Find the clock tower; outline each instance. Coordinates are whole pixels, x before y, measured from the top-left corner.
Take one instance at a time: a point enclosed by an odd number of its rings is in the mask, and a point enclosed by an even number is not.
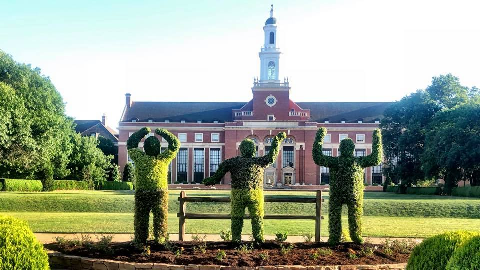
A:
[[[270,17],[266,20],[265,25],[263,28],[264,32],[264,45],[261,49],[259,54],[260,60],[260,82],[279,82],[279,62],[280,52],[278,47],[277,49],[277,33],[276,18],[273,17],[273,4],[270,11]]]

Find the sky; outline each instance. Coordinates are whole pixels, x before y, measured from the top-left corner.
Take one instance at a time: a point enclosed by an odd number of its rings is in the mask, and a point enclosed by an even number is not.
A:
[[[450,73],[458,77],[463,85],[480,87],[480,21],[478,17],[480,1],[454,0],[450,1],[434,0],[319,0],[315,1],[301,0],[244,0],[240,1],[208,0],[175,1],[157,0],[150,1],[92,0],[72,1],[68,0],[50,1],[0,0],[0,49],[9,54],[17,61],[41,68],[43,74],[50,77],[66,104],[66,113],[76,119],[99,119],[105,112],[108,126],[116,128],[125,104],[125,93],[131,93],[133,101],[224,101],[247,102],[252,98],[251,89],[254,77],[259,77],[260,62],[258,54],[263,44],[263,25],[269,16],[270,4],[274,4],[274,15],[277,19],[277,43],[282,53],[279,66],[280,78],[288,77],[292,88],[290,96],[293,101],[395,101],[419,89],[425,89],[430,83],[433,76]]]

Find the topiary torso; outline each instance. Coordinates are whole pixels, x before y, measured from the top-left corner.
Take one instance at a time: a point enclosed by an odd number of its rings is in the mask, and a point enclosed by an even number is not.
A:
[[[163,190],[168,189],[167,176],[168,172],[169,160],[165,159],[159,159],[159,158],[146,155],[138,149],[129,149],[129,154],[135,162],[136,184],[136,191],[150,191]]]

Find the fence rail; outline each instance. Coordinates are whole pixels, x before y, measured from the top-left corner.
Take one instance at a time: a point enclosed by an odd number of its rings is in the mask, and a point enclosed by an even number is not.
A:
[[[315,197],[289,197],[267,196],[263,197],[265,202],[296,203],[315,203],[315,215],[265,215],[264,219],[306,219],[315,220],[315,241],[320,242],[321,219],[324,219],[321,215],[321,209],[323,200],[322,197],[322,192],[318,190]],[[229,197],[209,197],[197,196],[187,197],[185,191],[181,191],[179,198],[178,198],[180,205],[179,213],[176,214],[179,219],[179,240],[182,241],[185,239],[185,223],[186,219],[231,219],[231,215],[227,214],[217,214],[195,213],[187,213],[186,208],[186,203],[189,202],[195,203],[196,202],[215,202],[226,203],[231,201]],[[245,215],[243,219],[250,219],[250,215]]]

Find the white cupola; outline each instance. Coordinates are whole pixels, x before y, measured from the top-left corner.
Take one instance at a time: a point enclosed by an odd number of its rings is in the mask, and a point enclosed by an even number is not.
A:
[[[277,33],[276,18],[273,17],[273,5],[271,5],[270,16],[266,21],[263,28],[264,32],[264,45],[261,49],[261,51],[259,54],[261,67],[260,68],[260,82],[279,82],[279,60],[280,52],[276,45],[277,43]]]

